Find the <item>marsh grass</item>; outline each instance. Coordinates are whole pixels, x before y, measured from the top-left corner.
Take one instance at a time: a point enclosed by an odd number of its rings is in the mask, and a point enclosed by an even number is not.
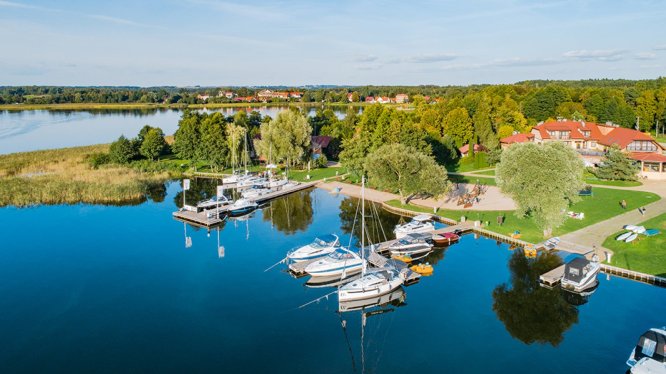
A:
[[[136,203],[145,200],[146,193],[153,187],[164,182],[170,175],[166,172],[143,172],[133,168],[115,165],[103,165],[98,168],[93,168],[88,160],[94,154],[108,152],[108,145],[89,146],[0,155],[0,206],[12,205],[19,206],[26,206],[38,204],[89,203],[112,204]]]

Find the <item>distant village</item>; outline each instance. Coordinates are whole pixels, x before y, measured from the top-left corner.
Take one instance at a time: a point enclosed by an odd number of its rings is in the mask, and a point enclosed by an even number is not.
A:
[[[225,99],[234,102],[261,102],[265,103],[269,102],[292,101],[301,101],[303,97],[303,92],[295,91],[276,91],[265,89],[258,92],[254,95],[246,96],[240,96],[232,91],[225,91],[221,90],[215,95],[205,94],[207,93],[198,94],[196,98],[204,103],[214,100]],[[363,102],[371,104],[377,103],[382,104],[387,104],[392,103],[401,104],[409,102],[409,95],[402,93],[397,94],[393,97],[383,96],[362,96],[350,91],[347,95],[347,102]],[[425,96],[424,99],[427,103],[431,100],[429,96]]]

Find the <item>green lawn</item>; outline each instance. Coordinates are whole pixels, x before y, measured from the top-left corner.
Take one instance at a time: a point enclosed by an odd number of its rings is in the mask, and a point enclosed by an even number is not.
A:
[[[496,182],[494,178],[470,176],[454,174],[448,174],[449,180],[454,183],[464,183],[475,184],[477,181],[483,184],[495,186]]]
[[[615,240],[616,237],[625,231],[619,231],[609,237],[604,241],[603,246],[614,251],[610,264],[623,268],[660,276],[666,277],[666,212],[656,217],[639,224],[648,229],[658,229],[662,232],[656,236],[648,237],[640,234],[637,239],[630,243]]]
[[[475,174],[486,175],[495,176],[495,169],[490,169],[492,170],[487,170],[475,172]]]
[[[312,169],[309,173],[307,170],[289,170],[289,179],[302,182],[308,182],[334,177],[337,175],[342,175],[346,173],[346,169],[339,167],[329,167],[325,168]],[[309,174],[311,178],[309,180],[305,178]]]
[[[469,162],[471,163],[456,163],[458,164],[451,166],[453,167],[447,167],[447,169],[452,169],[447,171],[451,172],[472,172],[478,170],[482,170],[487,169],[490,167],[488,165],[478,168],[475,166],[473,162]]]
[[[570,210],[576,212],[585,212],[584,220],[567,219],[563,225],[553,230],[555,236],[562,235],[610,218],[625,212],[618,203],[624,198],[627,202],[627,210],[635,209],[655,201],[659,200],[659,195],[647,192],[619,190],[600,188],[593,188],[594,196],[588,197],[583,197],[581,201],[571,206]],[[439,210],[438,215],[459,221],[463,214],[469,220],[489,221],[489,225],[486,229],[502,234],[508,235],[517,230],[521,232],[521,239],[534,243],[544,240],[542,232],[531,218],[517,218],[512,211],[491,211],[477,212],[469,210]],[[408,209],[420,212],[432,213],[432,209],[411,205],[403,206],[398,200],[388,202],[389,205]],[[505,215],[505,223],[501,226],[497,225],[497,216],[501,214]]]
[[[585,182],[589,184],[606,185],[610,186],[629,187],[633,187],[642,185],[642,183],[638,181],[629,181],[609,180],[599,179],[592,174],[586,171],[584,175]]]

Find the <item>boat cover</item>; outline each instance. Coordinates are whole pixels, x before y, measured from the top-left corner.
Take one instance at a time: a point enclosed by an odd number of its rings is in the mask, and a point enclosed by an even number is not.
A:
[[[418,221],[425,222],[423,221],[428,221],[432,220],[432,216],[428,214],[421,214],[416,216],[415,217],[414,215],[413,220]]]
[[[650,329],[641,335],[635,348],[634,355],[634,359],[637,361],[644,357],[648,357],[654,360],[662,363],[666,363],[666,335],[660,332],[664,330]]]
[[[564,278],[570,281],[577,283],[581,282],[585,276],[584,268],[590,263],[590,261],[581,256],[582,257],[576,257],[570,261],[566,263],[565,267]]]

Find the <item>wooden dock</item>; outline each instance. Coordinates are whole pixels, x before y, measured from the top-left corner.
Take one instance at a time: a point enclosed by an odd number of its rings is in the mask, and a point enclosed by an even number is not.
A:
[[[220,206],[220,207],[197,212],[185,209],[180,210],[172,213],[173,217],[178,220],[197,226],[204,227],[209,227],[217,225],[224,221],[224,215],[229,211],[229,205]],[[312,182],[310,183],[300,183],[297,185],[290,188],[283,189],[257,197],[256,199],[247,199],[255,202],[258,204],[262,204],[271,200],[313,187],[317,182]]]
[[[601,272],[608,274],[641,282],[662,287],[666,287],[666,278],[625,269],[606,264],[600,264],[601,268]]]
[[[558,285],[563,277],[565,269],[565,265],[562,265],[540,276],[540,281],[542,285],[548,288],[552,288]]]

